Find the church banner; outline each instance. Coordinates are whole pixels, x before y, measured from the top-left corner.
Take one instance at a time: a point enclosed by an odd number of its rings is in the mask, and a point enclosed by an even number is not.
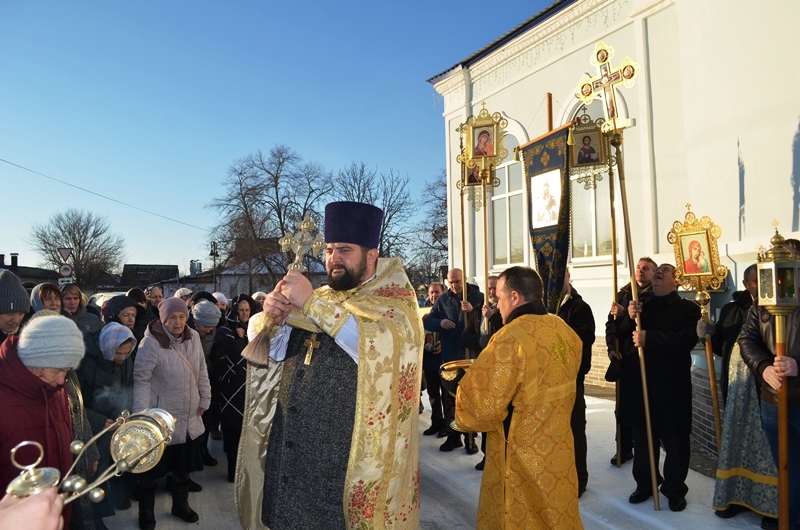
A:
[[[567,141],[570,123],[518,148],[522,155],[529,201],[530,235],[534,258],[534,264],[544,283],[544,303],[550,313],[557,311],[561,299],[569,249],[571,211],[569,168],[569,157]]]

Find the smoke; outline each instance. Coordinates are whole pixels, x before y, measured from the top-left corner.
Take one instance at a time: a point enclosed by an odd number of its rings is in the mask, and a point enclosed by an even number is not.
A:
[[[93,396],[93,404],[92,409],[112,419],[116,418],[123,410],[131,410],[133,399],[133,387],[123,387],[119,382],[115,382],[110,386],[96,390]]]

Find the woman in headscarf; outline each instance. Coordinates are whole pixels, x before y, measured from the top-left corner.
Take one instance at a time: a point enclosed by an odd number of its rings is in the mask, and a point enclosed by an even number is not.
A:
[[[35,286],[31,292],[30,298],[31,304],[31,311],[34,313],[45,309],[53,311],[57,313],[61,313],[61,291],[57,285],[49,283],[42,283]]]
[[[242,427],[245,392],[245,383],[247,364],[240,354],[248,343],[247,326],[250,318],[261,310],[256,303],[249,295],[241,294],[232,302],[225,326],[218,329],[216,339],[211,352],[211,360],[216,381],[216,385],[219,395],[220,422],[222,427],[223,447],[228,462],[228,482],[234,482],[237,456]]]
[[[158,306],[160,320],[150,322],[140,346],[134,369],[134,396],[133,413],[152,407],[160,407],[173,415],[176,421],[176,429],[161,459],[155,467],[141,475],[139,486],[139,525],[142,530],[155,528],[154,504],[156,480],[171,471],[173,475],[171,491],[173,500],[171,513],[187,522],[197,522],[200,516],[188,505],[189,483],[189,473],[201,469],[200,454],[196,440],[204,431],[202,415],[210,405],[211,393],[207,370],[199,335],[196,331],[187,326],[188,310],[187,304],[181,298],[171,297],[161,301]]]
[[[93,431],[97,433],[113,423],[123,410],[130,410],[132,403],[133,381],[133,361],[131,354],[135,346],[135,338],[129,328],[117,322],[109,322],[100,333],[99,339],[100,355],[93,351],[88,351],[77,371],[88,419]],[[115,515],[114,508],[125,509],[130,507],[129,494],[132,487],[131,474],[111,479],[105,489],[107,494],[105,499],[96,505],[94,511],[96,520]],[[106,470],[111,464],[110,448],[111,434],[110,431],[98,440],[97,446],[100,450],[100,470]]]

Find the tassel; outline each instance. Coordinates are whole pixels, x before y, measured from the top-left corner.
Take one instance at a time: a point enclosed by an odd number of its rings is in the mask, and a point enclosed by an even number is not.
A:
[[[520,155],[519,148],[514,148],[514,161],[516,162],[520,162]]]
[[[573,122],[573,126],[570,127],[568,131],[567,144],[570,146],[574,146],[574,138],[573,134],[574,124]]]

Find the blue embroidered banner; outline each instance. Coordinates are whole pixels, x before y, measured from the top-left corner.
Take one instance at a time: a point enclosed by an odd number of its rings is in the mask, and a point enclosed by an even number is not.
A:
[[[569,174],[569,161],[567,140],[570,124],[553,131],[520,147],[524,167],[529,200],[528,209],[530,221],[530,235],[534,258],[534,264],[544,283],[544,303],[550,313],[556,313],[561,300],[569,250],[571,209]]]

